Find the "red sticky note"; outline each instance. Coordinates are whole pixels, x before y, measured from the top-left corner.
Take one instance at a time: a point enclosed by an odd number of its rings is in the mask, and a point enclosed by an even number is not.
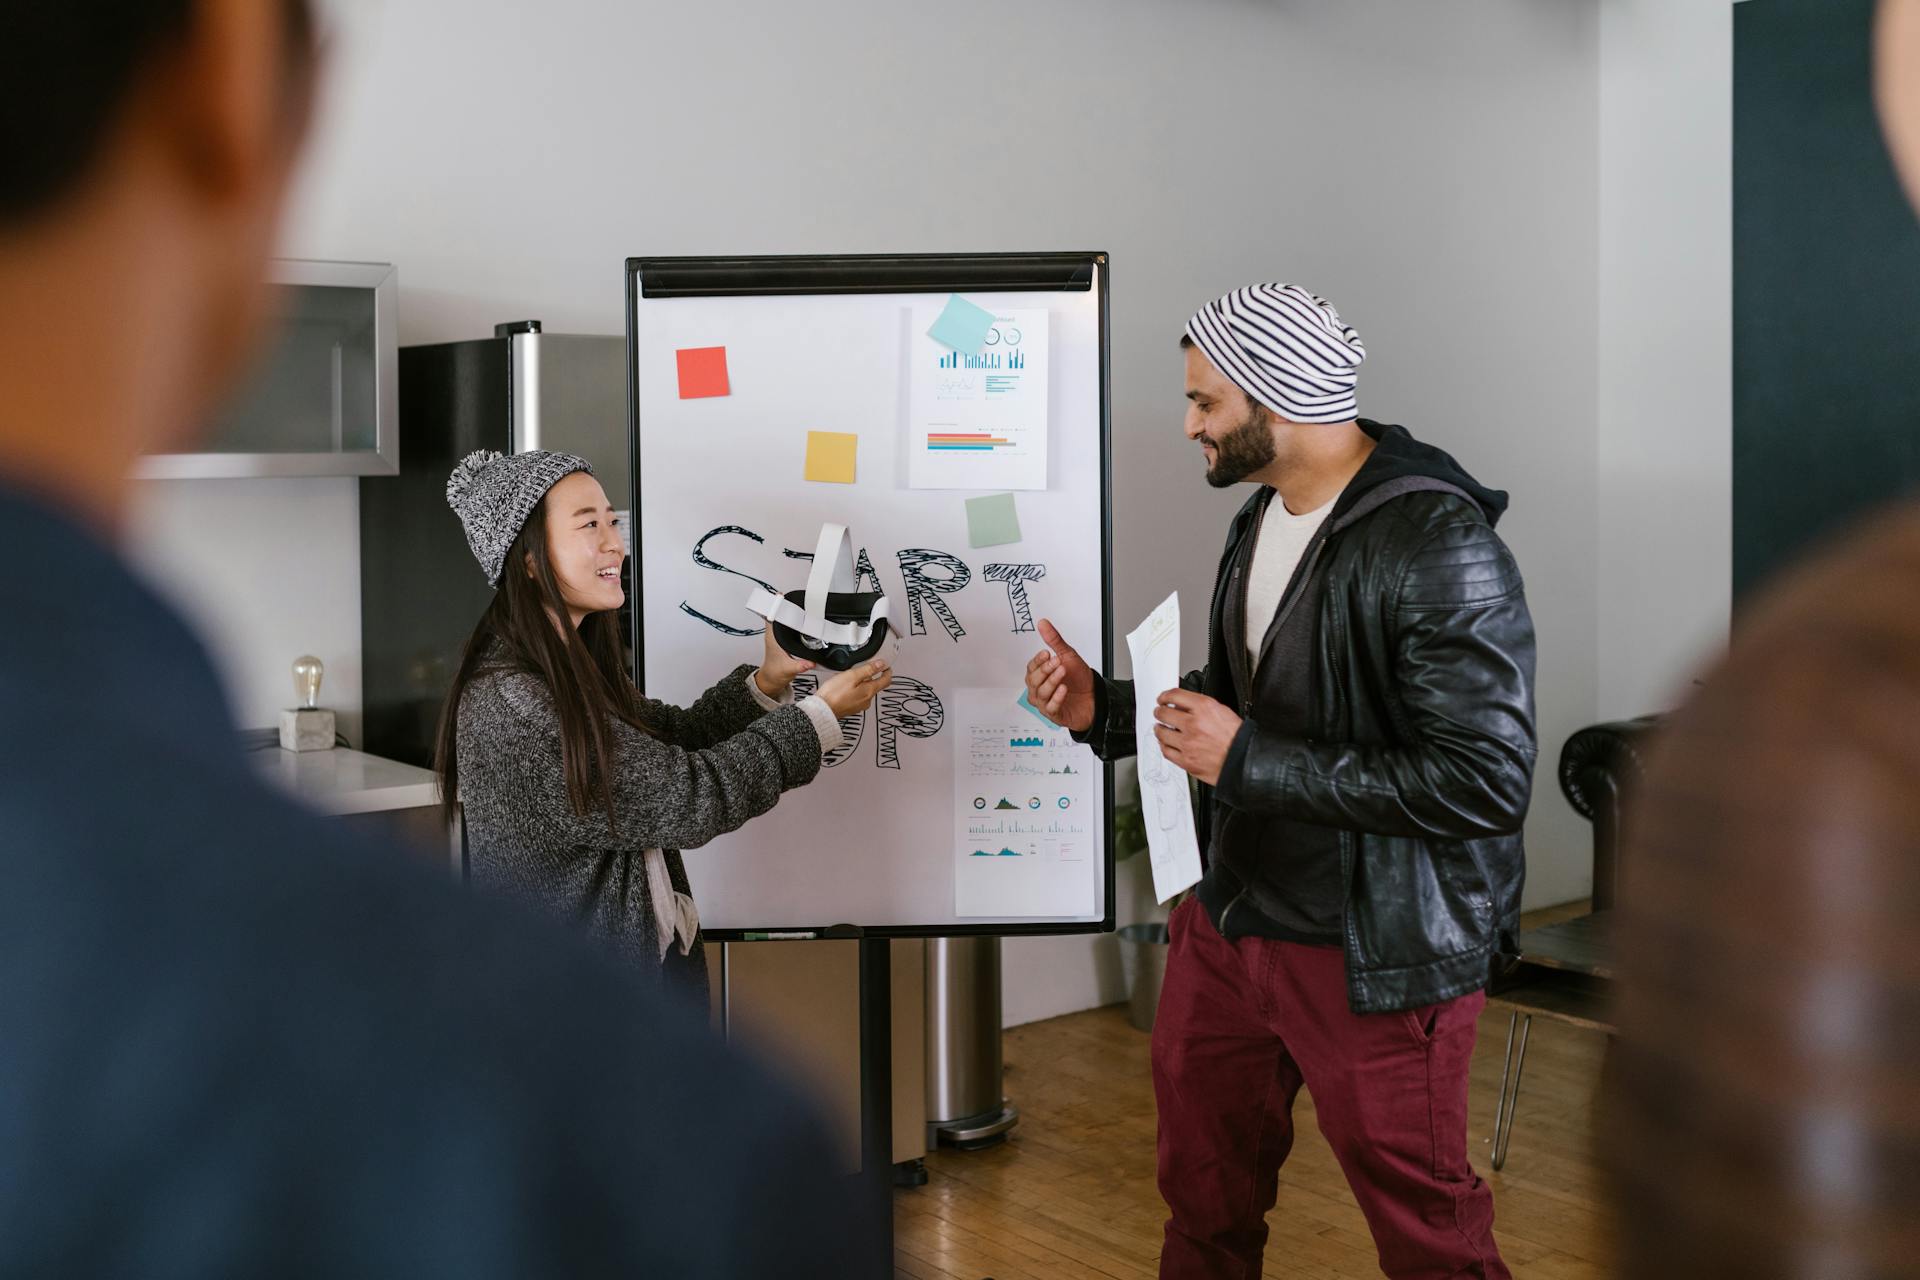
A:
[[[676,350],[676,357],[680,399],[730,395],[725,346]]]

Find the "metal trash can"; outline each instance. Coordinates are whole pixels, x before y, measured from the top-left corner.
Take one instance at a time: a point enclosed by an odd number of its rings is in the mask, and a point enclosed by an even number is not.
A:
[[[1165,923],[1143,923],[1124,926],[1117,930],[1121,945],[1122,970],[1129,994],[1129,1023],[1142,1032],[1152,1032],[1159,1001],[1169,948],[1169,934]]]
[[[967,1151],[1000,1143],[1019,1120],[1019,1111],[1003,1099],[1002,1018],[1000,938],[991,936],[939,937],[928,942],[926,975],[928,1147],[944,1143]]]

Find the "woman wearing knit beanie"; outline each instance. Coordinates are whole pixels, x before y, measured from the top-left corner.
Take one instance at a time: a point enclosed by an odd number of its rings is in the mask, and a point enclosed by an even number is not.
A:
[[[706,976],[696,912],[679,850],[699,846],[773,807],[781,793],[815,778],[824,754],[842,745],[839,718],[863,711],[892,678],[881,659],[822,680],[815,697],[796,704],[790,685],[813,664],[790,658],[769,640],[762,665],[736,667],[685,710],[645,698],[627,674],[615,616],[626,600],[619,573],[626,554],[614,511],[586,461],[570,455],[537,451],[508,456],[476,452],[455,468],[446,491],[481,568],[498,592],[469,639],[442,715],[436,763],[447,809],[462,805],[474,880],[570,916],[639,966],[705,1000]]]

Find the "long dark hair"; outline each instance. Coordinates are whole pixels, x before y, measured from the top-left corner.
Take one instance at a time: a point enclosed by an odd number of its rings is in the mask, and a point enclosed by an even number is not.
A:
[[[616,826],[611,779],[617,763],[608,717],[614,717],[644,732],[654,732],[641,717],[638,691],[628,676],[617,611],[592,613],[573,628],[547,549],[545,502],[529,516],[506,555],[497,593],[468,640],[439,721],[435,767],[440,777],[442,810],[451,822],[458,799],[458,712],[463,695],[474,678],[502,671],[524,672],[540,679],[549,691],[558,718],[569,801],[576,815],[584,816],[594,807],[605,810],[610,826]]]

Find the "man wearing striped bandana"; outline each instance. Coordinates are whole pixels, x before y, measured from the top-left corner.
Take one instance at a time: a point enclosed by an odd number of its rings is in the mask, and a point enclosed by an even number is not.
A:
[[[1209,484],[1258,486],[1232,523],[1216,577],[1206,665],[1155,699],[1162,750],[1201,784],[1197,818],[1208,867],[1195,895],[1177,906],[1153,1045],[1161,1191],[1171,1210],[1159,1274],[1168,1280],[1258,1276],[1281,1166],[1293,1142],[1292,1103],[1303,1084],[1371,1229],[1389,1277],[1509,1277],[1493,1240],[1491,1190],[1471,1170],[1466,1153],[1468,1066],[1489,976],[1512,956],[1525,863],[1521,838],[1536,752],[1533,702],[1534,634],[1517,565],[1494,530],[1508,497],[1475,481],[1451,456],[1396,427],[1357,418],[1356,383],[1366,347],[1328,302],[1297,285],[1259,284],[1229,293],[1195,313],[1185,332],[1187,437],[1201,445]],[[1047,621],[1026,678],[1031,701],[1109,760],[1134,752],[1133,684],[1097,676]]]

